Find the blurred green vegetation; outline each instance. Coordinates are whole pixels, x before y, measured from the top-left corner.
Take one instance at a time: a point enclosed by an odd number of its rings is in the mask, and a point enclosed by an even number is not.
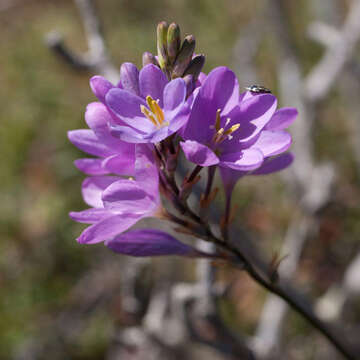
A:
[[[90,267],[101,261],[105,250],[100,246],[81,246],[74,241],[83,227],[71,221],[67,215],[70,210],[79,210],[85,207],[81,199],[80,184],[84,177],[71,163],[82,154],[67,141],[66,132],[71,129],[85,127],[83,116],[86,104],[94,99],[88,85],[89,74],[76,72],[57,59],[44,44],[44,37],[48,32],[55,29],[62,33],[69,47],[81,52],[86,50],[81,21],[72,1],[24,0],[0,12],[0,152],[1,156],[0,188],[0,358],[7,359],[31,336],[40,337],[53,316],[60,312],[69,300],[69,292]],[[111,55],[118,67],[124,61],[131,61],[140,66],[142,51],[155,51],[155,24],[162,19],[179,23],[184,34],[195,34],[197,41],[197,52],[207,54],[206,71],[218,65],[232,65],[232,48],[239,33],[261,8],[263,2],[230,0],[221,2],[216,0],[155,0],[151,1],[131,0],[97,1]],[[324,290],[320,285],[322,281],[329,283],[340,278],[343,269],[355,250],[360,233],[359,180],[347,135],[349,130],[344,125],[347,114],[340,95],[336,91],[322,107],[316,128],[316,152],[320,160],[333,160],[338,168],[339,185],[336,191],[336,203],[324,211],[321,236],[307,247],[304,261],[306,266],[301,278],[312,286],[315,295]],[[294,199],[286,190],[278,175],[268,177],[246,179],[237,188],[238,219],[262,239],[260,244],[270,252],[278,249],[291,214],[297,209]],[[105,309],[95,316],[75,347],[69,350],[72,359],[100,359],[111,337],[112,324]],[[256,301],[252,310],[245,307],[259,296],[258,287],[251,286],[242,274],[234,302],[224,307],[224,314],[238,326],[248,329],[253,328],[262,297]],[[299,11],[295,1],[290,1],[288,10],[301,61],[307,71],[321,55],[321,48],[305,38],[305,29],[310,19],[307,10],[308,1],[303,1]],[[262,45],[256,61],[264,84],[276,90],[275,66],[277,58],[273,46],[273,36],[270,32]],[[304,333],[304,324],[295,327]],[[231,277],[226,270],[223,277]],[[345,211],[346,217],[337,216]],[[330,227],[333,220],[337,226]],[[240,294],[247,291],[243,299]]]

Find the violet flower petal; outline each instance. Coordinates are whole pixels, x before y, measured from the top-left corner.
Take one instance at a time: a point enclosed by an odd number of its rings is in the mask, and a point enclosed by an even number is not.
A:
[[[253,170],[257,168],[263,163],[264,157],[261,151],[256,149],[246,149],[236,153],[229,153],[225,154],[220,157],[220,166],[227,167],[236,170],[241,170],[246,171]]]
[[[296,108],[292,108],[289,107],[285,108],[281,108],[275,112],[270,121],[266,124],[265,129],[268,130],[282,130],[290,126],[296,118],[298,114],[298,112]]]
[[[159,192],[158,188],[159,184],[159,177],[158,170],[152,151],[152,147],[146,144],[136,145],[136,151],[135,174],[137,183],[147,192],[149,196],[153,198],[156,202],[159,197]]]
[[[180,78],[171,81],[165,86],[163,95],[164,103],[164,110],[173,110],[180,106],[185,102],[186,94],[186,86],[184,80]]]
[[[114,86],[114,85],[103,77],[96,75],[98,76],[93,76],[90,80],[90,86],[93,92],[98,99],[103,103],[105,102],[105,97],[108,91],[116,86]]]
[[[291,135],[285,131],[271,131],[263,130],[260,134],[259,138],[256,141],[251,148],[258,149],[263,153],[264,157],[267,157],[277,155],[287,150],[290,146],[292,142]]]
[[[103,207],[102,197],[102,192],[110,185],[114,182],[119,180],[119,178],[115,176],[92,176],[94,177],[89,177],[84,180],[82,184],[82,195],[85,202],[92,207],[99,208]]]
[[[138,96],[140,96],[139,84],[139,72],[137,68],[134,64],[128,62],[121,64],[120,71],[120,81],[124,90],[126,90]]]
[[[152,64],[148,64],[142,68],[139,75],[139,79],[140,93],[143,98],[150,96],[155,100],[159,100],[159,104],[162,109],[163,107],[163,94],[164,88],[168,81],[164,73],[156,66]]]
[[[96,102],[88,104],[85,114],[85,119],[88,125],[94,132],[99,141],[103,143],[111,149],[116,153],[126,154],[127,157],[131,156],[134,160],[134,155],[135,149],[134,145],[121,141],[111,135],[109,123],[111,124],[112,118],[108,110],[104,104]]]
[[[88,175],[104,175],[109,173],[109,170],[103,167],[102,164],[103,160],[102,159],[90,158],[81,158],[83,159],[78,159],[74,161],[75,166],[81,171]]]
[[[231,110],[229,104],[234,107],[238,100],[238,87],[236,77],[232,71],[224,67],[219,67],[210,72],[199,91],[193,103],[193,105],[189,120],[183,132],[183,136],[185,140],[194,140],[202,143],[206,143],[210,141],[214,132],[213,127],[215,123],[216,115],[216,111],[220,108],[223,112],[227,112]]]
[[[293,154],[289,153],[284,154],[278,156],[278,157],[271,159],[265,161],[262,166],[257,169],[249,175],[264,175],[279,171],[284,169],[291,165],[292,161],[293,163],[294,158]]]
[[[234,138],[240,139],[243,146],[246,145],[260,133],[276,111],[277,101],[276,97],[270,94],[263,94],[254,96],[244,101],[239,103],[238,108],[233,110],[231,117],[231,124],[236,123],[241,123],[241,128],[233,134]]]
[[[129,155],[121,153],[122,154],[118,154],[108,157],[102,161],[102,167],[108,172],[113,173],[119,175],[123,175],[130,176],[134,175],[135,167],[134,169],[135,159],[135,155],[133,154]]]
[[[187,159],[188,160],[198,165],[203,166],[208,166],[215,165],[219,163],[219,159],[213,151],[205,145],[195,141],[188,140],[184,142],[180,142],[181,147]]]
[[[141,105],[147,106],[146,102],[142,98],[122,89],[115,88],[109,91],[106,96],[106,102],[109,107],[122,121],[128,125],[141,131],[149,132],[155,128],[151,121],[144,116],[141,111]]]
[[[125,142],[132,143],[132,144],[143,143],[145,142],[144,138],[145,134],[141,133],[130,127],[126,126],[112,125],[110,129],[110,131],[111,135]]]
[[[123,212],[137,214],[144,214],[154,209],[154,204],[153,200],[149,197],[147,193],[136,181],[132,180],[121,179],[113,183],[103,191],[102,196],[103,203],[105,208],[117,211],[118,212]]]
[[[135,216],[132,214],[118,214],[113,216],[107,217],[96,223],[86,228],[79,237],[77,241],[82,244],[92,244],[101,242],[109,239],[119,234],[128,229],[138,221],[142,216]]]
[[[109,211],[103,208],[91,208],[78,212],[70,212],[69,214],[70,218],[71,218],[76,221],[81,223],[92,224],[100,221],[105,218],[109,216]]]
[[[113,151],[104,144],[100,142],[92,130],[83,129],[68,131],[68,137],[71,142],[77,147],[81,150],[95,156],[104,157],[108,156],[113,155]]]
[[[196,254],[196,250],[193,248],[179,241],[170,235],[162,231],[153,229],[138,229],[117,236],[114,238],[106,241],[105,245],[115,252],[122,254],[139,257],[152,256],[174,255],[183,256],[191,256]]]

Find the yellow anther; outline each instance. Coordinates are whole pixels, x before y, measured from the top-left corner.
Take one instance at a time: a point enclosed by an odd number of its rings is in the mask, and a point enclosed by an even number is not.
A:
[[[152,101],[153,103],[153,99],[152,98],[149,94],[146,98],[146,101],[150,110],[153,112],[154,112]]]
[[[164,122],[164,118],[165,118],[164,114],[157,101],[153,99],[149,94],[146,98],[146,102],[149,108],[150,109],[147,108],[143,105],[140,106],[141,110],[142,113],[157,127],[161,126],[162,125],[166,125]]]
[[[221,120],[220,117],[221,109],[218,109],[216,113],[216,118],[215,127],[216,131],[219,131],[220,129],[221,123],[220,125]]]
[[[240,126],[239,122],[238,124],[232,125],[229,129],[225,131],[224,135],[229,135],[236,131]]]
[[[141,108],[141,112],[156,126],[158,126],[158,124],[152,112],[147,109],[144,105],[141,105],[140,108]]]
[[[164,114],[162,110],[158,104],[154,99],[152,102],[153,113],[157,116],[156,117],[160,124],[162,124],[164,120]]]

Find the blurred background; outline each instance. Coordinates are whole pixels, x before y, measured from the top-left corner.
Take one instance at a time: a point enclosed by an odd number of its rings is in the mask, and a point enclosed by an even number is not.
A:
[[[84,360],[107,359],[243,359],[231,345],[225,352],[208,345],[213,341],[211,329],[202,332],[207,342],[188,334],[174,344],[169,340],[170,353],[161,348],[154,352],[148,343],[138,349],[138,341],[144,334],[130,332],[123,336],[126,329],[141,330],[153,296],[175,283],[193,283],[197,278],[196,262],[182,259],[156,259],[136,262],[112,253],[101,245],[83,246],[74,241],[84,227],[68,219],[68,211],[85,209],[80,190],[83,175],[72,165],[75,159],[83,156],[67,139],[67,130],[86,127],[83,117],[86,104],[95,100],[88,84],[92,71],[75,69],[67,64],[48,47],[45,38],[54,29],[62,35],[67,47],[78,54],[85,53],[88,46],[81,16],[73,0],[0,0],[0,152],[1,156],[0,223],[0,359],[69,359]],[[295,153],[311,146],[310,153],[299,154],[299,164],[295,170],[263,177],[250,177],[238,183],[233,203],[237,205],[236,222],[249,234],[254,245],[268,259],[282,248],[284,240],[295,233],[295,243],[302,246],[284,252],[296,255],[294,279],[300,291],[312,299],[320,316],[336,325],[348,339],[357,339],[360,332],[359,267],[356,261],[360,246],[360,123],[359,91],[360,87],[359,56],[356,31],[344,51],[338,37],[347,36],[346,28],[342,31],[358,1],[332,0],[276,1],[274,7],[271,1],[203,0],[105,0],[95,2],[102,23],[108,52],[116,69],[126,60],[140,65],[143,51],[155,52],[156,23],[163,20],[180,24],[183,35],[194,34],[197,41],[196,52],[206,54],[205,73],[219,65],[230,66],[237,74],[242,87],[258,83],[270,88],[284,106],[295,106],[308,115],[301,120],[311,126],[302,144],[301,121],[294,135]],[[219,312],[225,325],[251,347],[257,348],[255,335],[262,335],[259,325],[268,298],[266,293],[242,272],[217,263],[217,282],[222,286],[231,285],[219,302]],[[289,310],[282,319],[283,326],[270,350],[259,354],[260,358],[289,359],[341,359],[325,339],[294,312]],[[328,87],[318,96],[317,87],[321,77],[314,82],[307,81],[329,50],[346,57]],[[328,190],[318,198],[309,191],[320,186]],[[297,86],[314,91],[316,99],[303,91],[296,92]],[[128,297],[132,290],[140,301],[133,305]],[[309,155],[314,168],[306,168]],[[220,210],[223,203],[220,195],[217,204]],[[318,163],[325,165],[316,173]],[[324,22],[333,28],[322,27]]]

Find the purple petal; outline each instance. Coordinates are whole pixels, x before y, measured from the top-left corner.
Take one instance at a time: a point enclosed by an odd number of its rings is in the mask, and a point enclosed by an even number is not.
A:
[[[202,86],[202,88],[200,91],[201,97],[207,99],[212,100],[216,109],[221,109],[223,114],[227,114],[232,108],[238,104],[239,98],[239,87],[237,79],[234,73],[229,68],[225,67],[217,67],[209,73]]]
[[[169,82],[165,87],[163,96],[164,100],[164,109],[168,110],[172,110],[183,104],[185,102],[186,92],[186,86],[184,80],[180,78],[179,78]]]
[[[136,95],[140,96],[139,83],[139,72],[137,68],[134,64],[128,62],[122,64],[120,70],[120,81],[124,90],[126,90]]]
[[[276,109],[277,101],[276,97],[270,94],[265,94],[261,95],[257,95],[239,104],[240,111],[240,115],[236,120],[236,122],[240,123],[242,128],[236,134],[241,134],[241,141],[243,146],[248,145],[252,142],[266,125],[269,121],[273,115]],[[247,133],[247,128],[253,128],[254,125],[256,127],[255,132],[251,130],[251,134],[246,137],[243,136]]]
[[[92,130],[82,129],[77,130],[73,130],[68,132],[68,137],[71,142],[77,147],[81,150],[90,154],[101,157],[106,157],[111,155],[114,153],[106,145],[100,142]]]
[[[262,152],[256,149],[248,149],[235,153],[231,153],[225,154],[220,157],[221,162],[219,166],[228,167],[235,170],[239,170],[246,171],[253,170],[259,167],[262,163],[264,159]]]
[[[84,180],[82,184],[82,193],[84,201],[89,205],[96,208],[102,208],[103,204],[101,196],[103,191],[111,184],[120,178],[113,176],[96,176],[94,177],[89,177]]]
[[[153,229],[140,229],[138,230],[134,230],[117,236],[113,239],[106,241],[105,245],[117,253],[140,257],[149,256],[175,255],[186,256],[190,256],[196,253],[195,249],[187,245],[180,242],[170,235],[162,231]]]
[[[253,94],[253,93],[249,91],[244,91],[246,92],[241,93],[239,99],[240,102],[245,101],[254,97],[258,95],[259,94]]]
[[[208,166],[215,165],[219,163],[219,159],[213,151],[205,145],[202,144],[195,141],[188,140],[184,142],[180,142],[183,151],[187,159],[188,160],[198,165],[204,166]]]
[[[92,90],[95,95],[100,101],[104,103],[105,101],[105,97],[107,93],[110,89],[114,88],[114,85],[110,82],[101,76],[93,76],[90,80],[90,86]]]
[[[275,112],[270,121],[266,124],[265,129],[274,131],[277,130],[282,130],[290,126],[296,118],[298,114],[298,112],[296,108],[281,108]]]
[[[134,169],[135,161],[135,157],[134,153],[132,154],[124,154],[122,153],[118,155],[114,155],[103,160],[102,165],[104,169],[109,172],[119,175],[125,175],[129,176],[134,175],[135,167]]]
[[[269,131],[263,130],[260,134],[259,138],[256,141],[251,148],[258,149],[263,153],[264,157],[268,157],[270,156],[277,155],[285,151],[290,147],[292,140],[291,135],[285,131]]]
[[[82,223],[92,224],[100,221],[111,214],[109,211],[103,208],[91,208],[83,211],[77,212],[70,212],[69,214],[70,218],[71,218],[76,221]]]
[[[134,146],[120,140],[111,135],[110,131],[111,129],[109,123],[113,122],[112,121],[112,117],[104,104],[100,103],[91,103],[86,107],[85,119],[88,125],[94,132],[99,141],[103,143],[115,153],[119,153],[134,154],[135,149]]]
[[[168,81],[164,73],[156,66],[152,64],[149,64],[141,69],[139,77],[140,93],[143,98],[145,98],[149,95],[155,100],[159,100],[159,104],[162,109],[163,105],[163,94],[164,88]]]
[[[132,128],[127,126],[123,126],[113,125],[110,129],[111,135],[118,138],[123,141],[126,142],[133,144],[151,142],[144,138],[146,134],[142,133],[141,133],[136,130]]]
[[[81,171],[89,175],[104,175],[109,173],[108,169],[104,168],[102,165],[103,160],[101,159],[84,158],[82,159],[78,159],[74,161],[75,166]]]
[[[187,122],[189,119],[191,108],[187,105],[189,104],[184,104],[183,106],[174,110],[170,112],[165,112],[165,119],[169,119],[169,135],[170,135],[175,132],[182,128]]]
[[[154,129],[154,125],[142,114],[141,109],[141,105],[146,106],[145,101],[141,98],[125,90],[116,88],[109,91],[106,97],[106,103],[115,114],[120,117],[121,120],[127,124],[141,131],[149,132]]]
[[[151,143],[156,143],[161,141],[168,137],[170,134],[171,136],[170,130],[168,126],[165,126],[150,133],[143,136],[144,141],[142,142]]]
[[[219,67],[210,72],[199,91],[199,92],[194,101],[190,117],[184,130],[183,135],[186,140],[194,140],[202,143],[206,143],[210,141],[214,133],[213,126],[215,123],[217,110],[221,109],[224,114],[229,112],[238,102],[238,84],[235,76],[233,72],[225,67]]]
[[[156,165],[152,151],[153,149],[147,145],[138,144],[136,147],[136,151],[135,174],[137,183],[149,194],[152,198],[157,199],[159,198],[159,192],[158,188],[159,178],[157,165]]]
[[[105,208],[109,209],[113,209],[119,212],[138,214],[143,214],[151,212],[155,207],[155,205],[152,198],[150,198],[146,191],[134,180],[130,180],[122,179],[112,184],[104,190],[102,194],[102,198]]]
[[[262,166],[250,174],[253,175],[263,175],[268,174],[282,170],[290,166],[294,159],[294,155],[290,153],[286,153],[279,156],[275,158],[265,161]]]
[[[85,229],[77,240],[79,243],[86,244],[92,244],[107,240],[119,234],[128,229],[138,221],[142,217],[128,214],[119,214],[113,216],[107,217]]]

